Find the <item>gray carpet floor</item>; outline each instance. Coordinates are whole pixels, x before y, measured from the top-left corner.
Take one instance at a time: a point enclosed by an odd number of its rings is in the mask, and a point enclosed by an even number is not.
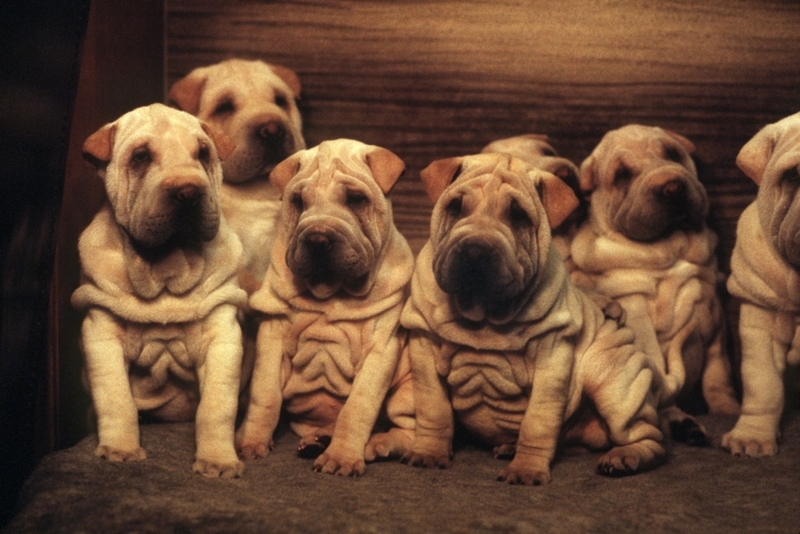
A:
[[[717,448],[721,435],[733,425],[735,418],[710,416],[700,418],[714,438],[714,447],[696,448],[668,441],[668,462],[656,470],[631,477],[616,479],[599,476],[593,472],[599,455],[591,453],[559,457],[552,469],[552,483],[543,487],[509,486],[494,479],[505,462],[491,458],[490,452],[470,444],[459,446],[452,469],[430,470],[409,467],[396,462],[370,464],[365,475],[356,479],[317,474],[311,470],[311,462],[296,455],[297,437],[285,431],[278,435],[274,452],[266,459],[248,463],[244,478],[232,480],[209,480],[191,472],[194,435],[192,424],[143,425],[141,442],[148,452],[148,460],[125,464],[98,461],[91,455],[97,439],[91,435],[72,448],[51,454],[41,463],[27,482],[20,497],[20,510],[4,532],[293,532],[397,532],[488,532],[511,533],[550,532],[651,532],[709,533],[756,532],[800,533],[800,413],[793,411],[785,417],[780,453],[771,459],[737,459]]]

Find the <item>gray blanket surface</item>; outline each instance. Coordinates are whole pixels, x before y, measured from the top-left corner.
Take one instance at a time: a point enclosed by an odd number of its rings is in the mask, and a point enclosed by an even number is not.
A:
[[[51,454],[41,463],[23,488],[18,516],[7,526],[6,532],[382,532],[491,532],[514,533],[543,532],[696,532],[701,533],[764,532],[800,533],[800,413],[795,411],[785,418],[780,452],[776,457],[753,460],[735,458],[716,447],[722,434],[733,426],[734,417],[700,416],[715,441],[715,447],[695,448],[667,441],[668,462],[654,471],[626,478],[606,478],[594,473],[598,453],[559,456],[552,469],[552,483],[543,487],[509,486],[494,479],[505,462],[493,459],[490,451],[466,443],[458,449],[451,470],[425,470],[387,461],[369,465],[365,476],[355,479],[318,474],[311,470],[311,461],[296,456],[297,437],[285,431],[278,434],[275,449],[267,459],[249,462],[243,479],[209,480],[191,472],[194,437],[192,424],[143,425],[141,442],[149,454],[146,461],[123,464],[97,460],[91,455],[97,439],[91,435],[72,448]]]

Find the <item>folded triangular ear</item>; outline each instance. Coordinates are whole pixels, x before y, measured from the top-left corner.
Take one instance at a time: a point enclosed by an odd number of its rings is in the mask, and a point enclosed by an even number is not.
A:
[[[221,160],[225,160],[235,150],[235,144],[223,132],[212,126],[200,120],[201,127],[212,140],[213,141]]]
[[[389,192],[405,170],[405,165],[401,158],[385,148],[378,147],[366,154],[366,161],[371,170],[374,179],[385,195]]]
[[[552,174],[548,173],[541,173],[540,192],[541,200],[548,218],[551,228],[556,228],[578,207],[579,202],[573,190],[564,181]]]
[[[301,93],[301,84],[298,75],[292,70],[286,67],[275,65],[269,65],[272,71],[287,84],[292,91],[295,98],[299,98]]]
[[[188,75],[174,83],[168,94],[169,101],[180,109],[194,115],[198,115],[201,95],[207,80],[207,74],[204,68],[198,68],[189,73]]]
[[[293,177],[298,173],[300,166],[300,158],[299,153],[297,153],[287,158],[274,167],[269,176],[269,181],[282,195],[286,187]]]
[[[111,159],[117,123],[109,123],[102,127],[86,139],[82,147],[83,157],[97,169],[102,169],[106,167]]]
[[[461,171],[463,158],[459,157],[453,157],[434,161],[420,172],[420,177],[427,193],[434,205],[438,199],[446,188],[455,181]]]
[[[661,128],[665,133],[677,141],[686,149],[688,153],[693,154],[696,148],[694,144],[690,140],[685,137],[670,130],[665,129]]]
[[[774,129],[772,124],[763,128],[751,139],[742,147],[736,159],[736,165],[750,178],[756,183],[760,185],[766,167],[774,151],[775,145]]]
[[[580,189],[585,192],[592,192],[596,187],[596,158],[594,154],[590,154],[582,163],[579,170],[580,170],[579,181]]]

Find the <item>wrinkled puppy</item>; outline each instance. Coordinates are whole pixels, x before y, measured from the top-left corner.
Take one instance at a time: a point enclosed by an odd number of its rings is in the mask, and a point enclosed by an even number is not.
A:
[[[188,114],[156,103],[130,112],[91,135],[83,145],[84,156],[97,167],[99,176],[104,180],[108,201],[80,237],[79,246],[83,282],[71,297],[74,307],[88,311],[81,332],[87,379],[97,417],[99,444],[94,454],[113,461],[145,459],[145,452],[139,445],[138,411],[169,421],[196,420],[197,452],[193,470],[209,477],[239,477],[244,470],[234,448],[234,431],[242,354],[242,339],[237,317],[238,308],[246,303],[246,294],[237,284],[237,269],[242,246],[221,215],[218,197],[222,179],[220,159],[231,151],[230,142]]]
[[[230,59],[214,65],[198,68],[174,84],[169,93],[169,99],[179,107],[225,133],[237,147],[223,162],[224,181],[221,193],[223,213],[242,242],[244,250],[243,286],[251,292],[258,288],[266,271],[280,205],[278,192],[269,184],[268,175],[276,165],[292,154],[305,148],[300,114],[295,101],[300,95],[300,81],[294,72],[284,67],[267,64],[261,61]]]
[[[559,225],[578,204],[574,194],[560,179],[508,154],[485,154],[435,161],[420,174],[434,204],[430,239],[418,256],[409,295],[400,323],[410,330],[409,346],[416,413],[416,434],[413,448],[402,460],[410,465],[449,467],[455,414],[468,430],[495,447],[496,456],[514,455],[510,464],[500,472],[499,479],[510,483],[545,484],[550,480],[550,465],[560,444],[578,441],[594,449],[610,449],[601,459],[597,471],[618,477],[654,467],[664,459],[655,401],[660,383],[644,354],[633,349],[633,331],[605,318],[600,308],[573,284],[550,238],[550,224]]]
[[[756,199],[740,216],[728,283],[729,292],[742,300],[740,311],[740,335],[742,346],[741,372],[743,387],[742,413],[734,428],[722,437],[722,446],[735,455],[754,457],[774,455],[778,449],[779,424],[784,402],[784,372],[787,364],[795,367],[800,364],[800,242],[800,188],[800,112],[763,128],[740,151],[736,164],[760,186]]]
[[[321,453],[313,464],[316,471],[354,476],[364,473],[365,463],[379,456],[401,456],[413,442],[413,395],[407,358],[401,357],[406,334],[399,329],[399,319],[413,267],[411,249],[393,224],[391,206],[385,196],[405,169],[403,162],[389,150],[346,139],[326,142],[288,158],[274,169],[270,178],[283,195],[280,224],[264,284],[250,299],[251,308],[263,314],[257,342],[257,356],[246,417],[237,434],[237,445],[243,458],[265,457],[272,445],[272,436],[283,406],[292,429],[301,437],[299,452],[305,457]],[[385,399],[387,416],[394,425],[388,432],[371,435]]]
[[[553,242],[569,270],[573,269],[571,258],[570,244],[578,225],[585,219],[588,205],[583,197],[579,184],[579,168],[569,160],[559,156],[551,145],[547,136],[539,134],[526,134],[518,136],[497,140],[484,147],[481,153],[506,153],[524,160],[539,168],[557,176],[573,190],[579,202],[578,207],[556,228],[551,229]]]
[[[606,134],[593,152],[581,165],[581,188],[591,192],[588,221],[580,228],[572,242],[573,277],[578,284],[616,299],[626,311],[627,324],[636,330],[637,343],[652,359],[664,375],[667,386],[665,398],[660,399],[664,421],[675,439],[698,445],[707,444],[707,434],[696,421],[676,407],[676,402],[689,394],[701,380],[703,395],[712,413],[735,414],[740,409],[732,388],[731,367],[726,350],[722,309],[717,290],[722,275],[718,272],[715,254],[717,235],[704,224],[708,209],[707,195],[698,178],[691,156],[694,146],[682,136],[656,127],[629,125]]]

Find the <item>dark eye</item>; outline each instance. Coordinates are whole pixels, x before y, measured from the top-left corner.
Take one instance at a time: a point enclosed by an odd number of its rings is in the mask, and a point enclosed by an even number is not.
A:
[[[453,199],[449,202],[445,208],[446,213],[452,218],[456,218],[460,217],[462,210],[462,197],[458,197]]]
[[[782,177],[782,181],[795,186],[800,185],[800,167],[795,167],[787,170],[783,173]]]
[[[670,161],[677,163],[682,163],[682,156],[680,152],[677,148],[673,147],[667,147],[665,150],[665,157]]]
[[[204,143],[201,143],[198,150],[197,159],[202,163],[206,165],[210,162],[210,150],[209,146]]]
[[[291,195],[290,200],[295,209],[300,213],[302,213],[304,209],[304,204],[301,193],[295,193]]]
[[[225,99],[217,105],[217,106],[214,110],[213,115],[225,115],[233,113],[236,109],[234,104],[231,99]]]
[[[614,182],[625,182],[630,180],[632,176],[632,173],[630,169],[624,165],[621,165],[615,173],[614,178]]]
[[[346,194],[346,202],[347,206],[353,209],[362,207],[370,203],[367,195],[359,191],[348,191]]]
[[[281,108],[286,110],[289,106],[289,102],[286,96],[282,95],[276,95],[275,98],[275,104]]]
[[[509,217],[512,227],[517,228],[528,227],[532,225],[532,222],[526,211],[522,208],[516,200],[512,200],[509,206]]]
[[[147,146],[143,146],[134,150],[131,156],[130,161],[130,165],[133,167],[142,167],[148,165],[152,161],[152,157],[149,149]]]
[[[541,152],[543,156],[555,157],[556,156],[556,152],[552,149],[548,147],[543,147],[545,148],[542,148]]]

